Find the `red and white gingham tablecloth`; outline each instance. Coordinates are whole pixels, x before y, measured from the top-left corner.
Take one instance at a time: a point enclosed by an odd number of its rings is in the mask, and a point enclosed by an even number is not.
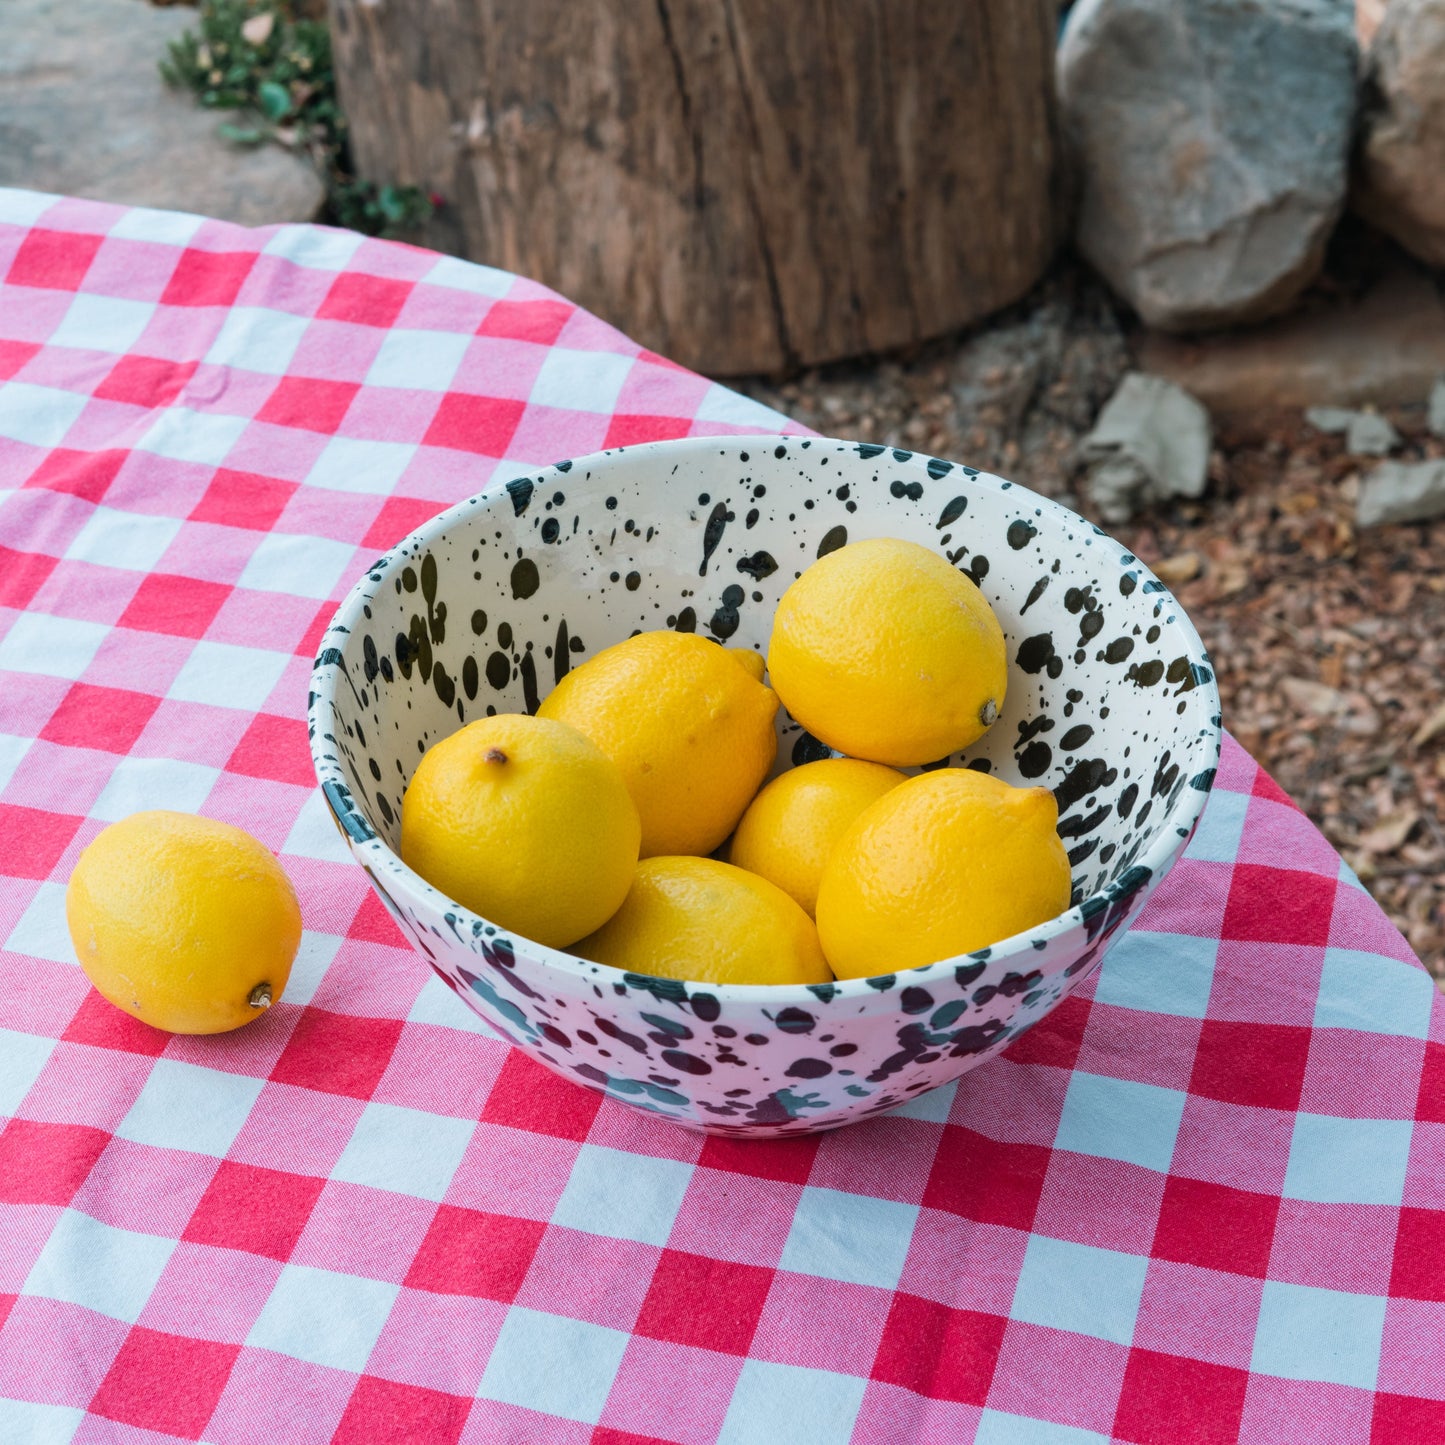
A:
[[[820,1137],[756,1144],[701,1138],[556,1079],[488,1033],[405,946],[338,840],[313,783],[303,720],[313,650],[331,610],[372,557],[446,504],[552,459],[643,439],[782,428],[783,419],[646,351],[556,294],[512,275],[320,227],[244,230],[197,218],[0,190],[0,1441],[306,1445],[317,1442],[771,1445],[1144,1442],[1434,1442],[1445,1440],[1445,1012],[1428,975],[1328,844],[1236,744],[1227,745],[1212,802],[1187,854],[1097,978],[997,1060],[894,1114]],[[76,965],[63,922],[63,887],[79,852],[106,823],[148,806],[201,811],[251,830],[280,854],[301,896],[307,932],[285,1001],[233,1036],[171,1038],[100,1000]]]

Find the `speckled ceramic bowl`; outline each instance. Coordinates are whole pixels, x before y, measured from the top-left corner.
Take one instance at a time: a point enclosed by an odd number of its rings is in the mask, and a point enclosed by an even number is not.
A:
[[[558,464],[475,497],[434,518],[375,564],[342,605],[323,643],[311,686],[310,729],[317,775],[351,850],[403,931],[457,995],[523,1051],[582,1086],[707,1131],[764,1136],[829,1128],[897,1105],[980,1064],[1048,1012],[1093,969],[1184,849],[1211,787],[1221,737],[1217,688],[1196,632],[1162,584],[1108,536],[1066,509],[1004,480],[908,452],[826,439],[735,437],[649,444]],[[780,594],[811,561],[851,539],[905,537],[937,550],[977,582],[996,610],[1009,643],[1010,685],[1002,717],[972,750],[947,761],[1054,788],[1074,873],[1074,905],[1059,918],[986,949],[894,975],[800,987],[698,987],[619,972],[508,934],[429,887],[396,854],[403,791],[425,748],[467,721],[497,710],[531,710],[570,666],[639,629],[675,627],[765,651]],[[826,755],[826,749],[780,714],[779,768]]]

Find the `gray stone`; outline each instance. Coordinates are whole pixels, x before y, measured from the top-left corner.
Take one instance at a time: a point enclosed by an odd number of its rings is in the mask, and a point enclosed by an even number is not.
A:
[[[1360,413],[1350,409],[1331,406],[1314,406],[1306,409],[1305,414],[1306,421],[1317,430],[1329,434],[1345,434],[1349,429],[1351,424]]]
[[[1387,419],[1372,411],[1362,411],[1331,406],[1315,406],[1305,409],[1305,419],[1310,425],[1325,433],[1346,435],[1347,450],[1354,455],[1385,455],[1401,443],[1400,435]]]
[[[1390,0],[1366,58],[1361,121],[1360,161],[1353,201],[1359,211],[1410,250],[1435,266],[1445,265],[1445,79],[1445,0]]]
[[[1362,481],[1357,504],[1357,525],[1362,529],[1375,526],[1428,520],[1445,514],[1445,460],[1410,463],[1384,462]]]
[[[1428,406],[1428,424],[1430,432],[1438,437],[1445,438],[1445,374],[1435,380],[1430,394]]]
[[[1351,0],[1094,0],[1083,0],[1070,11],[1057,60],[1064,129],[1080,173],[1081,193],[1076,240],[1081,251],[1150,325],[1167,330],[1201,329],[1256,319],[1284,310],[1319,271],[1327,240],[1344,202],[1355,95],[1356,46]]]
[[[1092,432],[1081,442],[1080,455],[1088,465],[1088,490],[1095,510],[1109,523],[1126,522],[1138,508],[1173,496],[1198,497],[1204,492],[1212,436],[1209,414],[1195,398],[1167,381],[1135,372],[1127,374],[1101,413]]]
[[[169,41],[197,22],[193,9],[156,9],[138,0],[3,0],[0,28],[0,185],[122,203],[193,212],[247,225],[315,219],[325,191],[310,161],[272,145],[240,150],[217,135],[221,114],[201,109],[189,93],[169,90],[157,69]]]
[[[1346,445],[1349,453],[1355,455],[1384,456],[1401,444],[1401,437],[1391,423],[1385,418],[1374,412],[1358,412],[1352,416],[1346,434]]]

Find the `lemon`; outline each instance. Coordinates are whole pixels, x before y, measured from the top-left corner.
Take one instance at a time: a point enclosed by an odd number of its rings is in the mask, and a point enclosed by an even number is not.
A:
[[[233,1030],[259,1017],[282,995],[301,936],[302,922],[296,895],[278,861],[264,845],[243,830],[212,819],[167,811],[147,811],[132,815],[105,828],[80,855],[66,889],[67,923],[81,966],[99,992],[112,1003],[147,1024],[175,1033],[204,1034]]]
[[[934,761],[973,743],[995,720],[1003,706],[1006,684],[1006,647],[1000,625],[978,587],[933,551],[909,542],[880,538],[847,545],[814,562],[784,593],[777,610],[767,659],[773,686],[792,717],[831,748],[854,757],[900,766]]]
[[[762,654],[751,649],[737,648],[728,648],[728,655],[736,659],[743,667],[757,682],[762,683],[764,678],[766,663]]]
[[[858,977],[916,967],[988,946],[1056,916],[1068,907],[1071,893],[1070,864],[1057,831],[1057,807],[1052,792],[1043,788],[1017,788],[970,769],[944,769],[915,777],[888,792],[861,815],[836,846],[824,870],[817,899],[817,924],[825,954],[837,977]]]
[[[430,748],[421,761],[403,798],[401,838],[402,859],[437,889],[504,929],[551,947],[564,947],[601,925],[626,897],[637,859],[640,831],[637,813],[618,769],[592,742],[561,722],[519,714],[503,714],[473,722]]]
[[[641,856],[711,853],[728,835],[772,765],[776,749],[776,695],[753,675],[755,655],[730,650],[692,634],[659,631],[642,633],[601,652],[566,675],[540,707],[538,716],[567,723],[592,740],[620,769],[641,817]]]
[[[697,982],[740,984],[803,984],[828,982],[832,978],[811,920],[786,893],[764,879],[729,864],[696,856],[658,856],[640,862],[623,907],[600,929],[573,948],[583,958],[637,973]]]
[[[810,916],[814,915],[819,880],[828,858],[839,838],[864,810],[904,780],[904,775],[883,765],[852,759],[824,759],[792,769],[767,784],[751,803],[737,827],[729,850],[732,863],[762,876],[787,892]]]

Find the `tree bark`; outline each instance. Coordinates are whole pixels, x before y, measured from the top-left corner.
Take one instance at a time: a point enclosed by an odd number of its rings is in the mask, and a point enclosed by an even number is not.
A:
[[[958,328],[1021,296],[1039,276],[1055,247],[1053,56],[1056,0],[538,0],[330,0],[338,79],[359,173],[377,181],[420,185],[447,198],[422,240],[430,245],[540,279],[662,354],[713,375],[771,372],[897,347]]]

